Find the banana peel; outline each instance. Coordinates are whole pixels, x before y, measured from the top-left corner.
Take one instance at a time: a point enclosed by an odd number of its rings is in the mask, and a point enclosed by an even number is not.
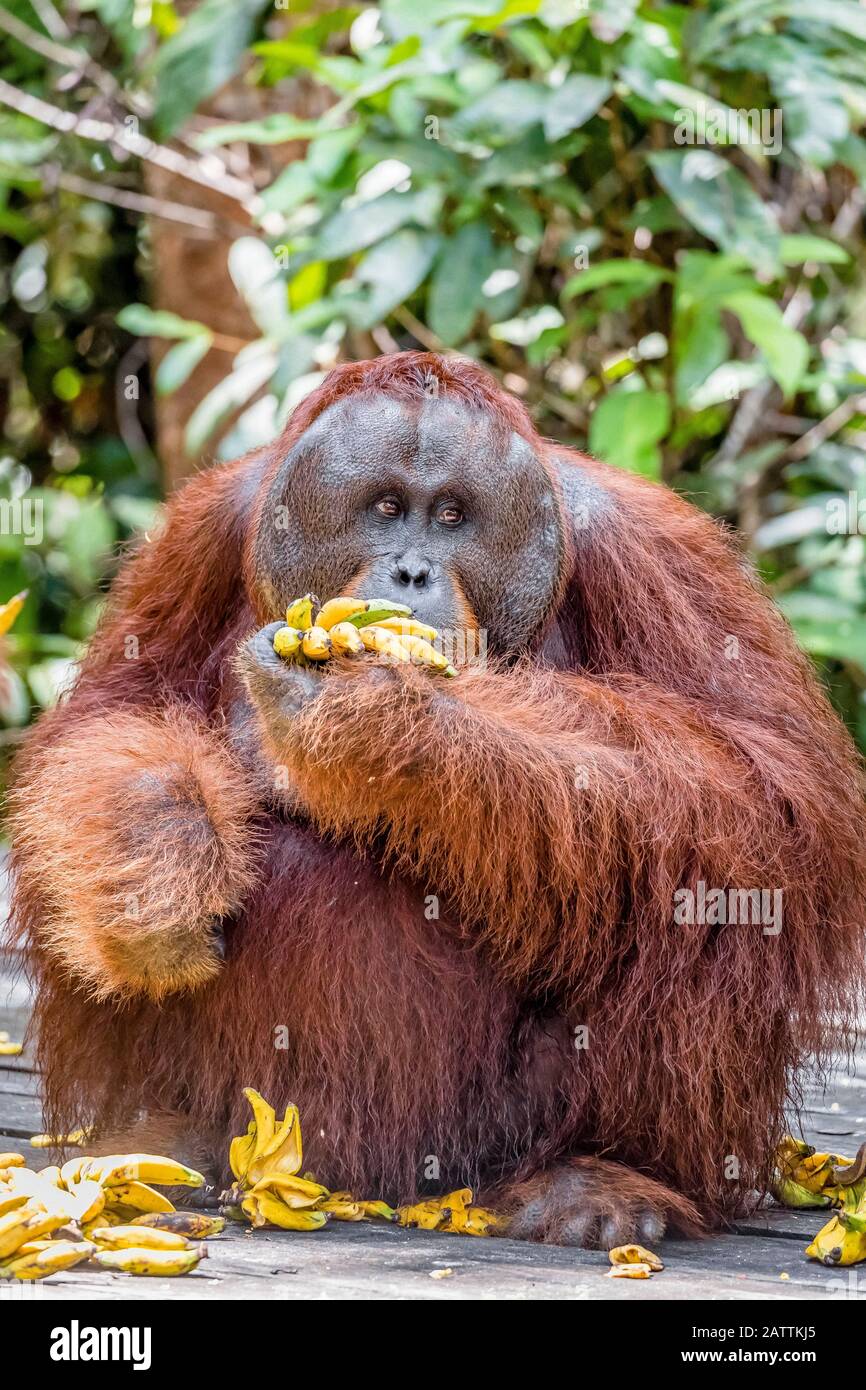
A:
[[[439,1198],[427,1199],[421,1202],[397,1209],[399,1225],[427,1230],[436,1230],[446,1233],[487,1236],[501,1223],[501,1219],[494,1213],[484,1208],[472,1205],[473,1199],[472,1188],[463,1188]]]
[[[862,1145],[853,1160],[831,1153],[820,1153],[802,1141],[786,1136],[776,1154],[776,1176],[772,1192],[783,1205],[794,1208],[831,1207],[837,1209],[805,1249],[807,1256],[829,1266],[850,1266],[866,1260],[866,1144]]]

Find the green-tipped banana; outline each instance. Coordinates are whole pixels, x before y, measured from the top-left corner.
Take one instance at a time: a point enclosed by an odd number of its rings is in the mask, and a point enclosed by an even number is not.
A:
[[[360,629],[372,624],[394,617],[410,618],[413,612],[408,606],[384,600],[371,599],[367,601],[360,610],[343,620]]]

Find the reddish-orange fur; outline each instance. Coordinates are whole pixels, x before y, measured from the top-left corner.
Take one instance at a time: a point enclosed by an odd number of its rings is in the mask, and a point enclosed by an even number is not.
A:
[[[712,522],[664,489],[539,441],[524,410],[472,364],[410,354],[340,368],[300,408],[274,449],[200,476],[171,502],[165,531],[126,566],[72,696],[41,723],[21,760],[15,804],[16,923],[39,984],[37,1019],[50,1129],[127,1123],[141,1111],[181,1112],[223,1170],[228,1135],[246,1127],[243,1084],[302,1107],[309,1166],[329,1184],[401,1200],[418,1191],[432,1155],[444,1184],[534,1182],[536,1198],[549,1200],[552,1169],[580,1153],[614,1158],[672,1187],[715,1221],[764,1185],[800,1062],[826,1052],[862,997],[866,881],[862,781],[854,750],[785,627]],[[518,665],[468,670],[447,684],[421,672],[341,663],[273,759],[290,767],[312,825],[294,823],[267,805],[230,750],[224,724],[237,642],[276,614],[264,611],[248,556],[266,480],[310,422],[342,394],[373,389],[416,399],[431,374],[450,392],[523,433],[550,467],[578,468],[605,491],[609,504],[587,535],[576,527],[546,630]],[[110,802],[129,762],[152,757],[198,779],[220,853],[183,864],[158,842],[130,855]],[[777,936],[753,926],[675,925],[674,892],[702,881],[713,887],[782,889],[785,923]],[[116,912],[117,885],[133,883],[158,904],[154,936],[173,919],[188,926],[191,951],[160,960],[156,941],[130,966]],[[686,1228],[695,1224],[695,1208],[631,1173],[624,1187]],[[236,909],[223,970],[201,968],[207,915]],[[603,1215],[620,1170],[583,1164]],[[535,1234],[556,1239],[568,1222],[559,1206],[541,1218]],[[140,640],[139,660],[123,659],[127,634]],[[442,903],[439,919],[424,914],[429,894]],[[574,1047],[573,1029],[588,1027],[588,1047]]]

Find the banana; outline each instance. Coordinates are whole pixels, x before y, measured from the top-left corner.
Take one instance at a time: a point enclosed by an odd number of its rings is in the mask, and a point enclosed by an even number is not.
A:
[[[32,1204],[46,1211],[62,1216],[64,1221],[77,1220],[81,1206],[70,1193],[57,1187],[45,1180],[42,1174],[26,1169],[11,1169],[9,1187],[14,1192],[23,1193]]]
[[[331,628],[329,633],[331,640],[332,650],[335,655],[356,654],[364,650],[363,644],[357,628],[347,623],[338,623]]]
[[[411,656],[405,646],[402,638],[375,624],[360,630],[360,634],[363,645],[368,650],[384,656],[397,663],[407,663],[411,661]]]
[[[0,1259],[4,1259],[12,1255],[24,1243],[38,1238],[51,1232],[66,1224],[67,1218],[65,1214],[49,1213],[32,1205],[26,1205],[0,1218]]]
[[[171,1213],[149,1213],[136,1217],[131,1223],[134,1228],[143,1227],[203,1239],[220,1234],[226,1226],[225,1218],[218,1216],[210,1216],[203,1213],[175,1211]]]
[[[80,1224],[94,1219],[103,1211],[106,1205],[107,1195],[105,1189],[98,1183],[93,1180],[85,1180],[71,1186],[69,1190],[69,1194],[73,1201],[74,1218]]]
[[[651,1266],[645,1263],[632,1263],[613,1266],[606,1271],[606,1277],[615,1278],[647,1279],[651,1277],[652,1271]]]
[[[444,675],[451,676],[456,675],[456,671],[444,654],[438,651],[424,638],[410,634],[400,638],[414,664],[428,666]]]
[[[340,596],[328,600],[317,614],[315,618],[315,624],[329,631],[338,625],[342,624],[352,617],[367,612],[367,601],[345,596]]]
[[[383,1201],[373,1200],[358,1203],[366,1217],[370,1219],[381,1219],[393,1223],[399,1222],[399,1213]]]
[[[70,1146],[79,1147],[86,1143],[90,1136],[90,1131],[83,1129],[76,1129],[68,1134],[62,1135],[37,1134],[31,1137],[30,1142],[32,1147],[40,1149],[49,1149],[53,1148],[60,1149]]]
[[[0,1155],[0,1170],[26,1166],[26,1160],[22,1154],[15,1152],[2,1152]]]
[[[28,1195],[22,1192],[10,1191],[4,1189],[0,1191],[0,1217],[23,1206],[29,1200]]]
[[[319,1184],[297,1176],[279,1172],[269,1172],[252,1187],[250,1195],[257,1196],[264,1191],[277,1197],[285,1205],[293,1209],[303,1209],[312,1207],[331,1195],[327,1189]],[[320,1209],[328,1209],[325,1205]]]
[[[866,1215],[860,1217],[844,1211],[834,1215],[818,1233],[805,1251],[806,1255],[828,1266],[851,1266],[866,1259]]]
[[[144,1276],[171,1276],[185,1274],[194,1269],[207,1254],[205,1244],[185,1250],[158,1250],[141,1247],[133,1247],[116,1250],[96,1250],[92,1257],[96,1263],[109,1270]]]
[[[417,636],[431,643],[435,642],[440,635],[437,629],[412,617],[408,618],[398,616],[378,619],[375,625],[402,636]]]
[[[365,1214],[360,1203],[354,1201],[345,1194],[341,1194],[342,1201],[335,1196],[329,1197],[326,1201],[322,1202],[318,1209],[326,1213],[336,1220],[354,1222],[365,1220]]]
[[[621,1265],[646,1264],[654,1271],[661,1271],[664,1267],[663,1263],[658,1256],[640,1245],[632,1244],[613,1248],[608,1252],[611,1265]]]
[[[298,653],[301,647],[303,633],[298,629],[287,625],[278,630],[273,639],[273,647],[275,652],[282,657],[289,659]]]
[[[10,629],[23,608],[29,591],[25,590],[15,595],[0,607],[0,635],[5,634]]]
[[[447,1232],[480,1237],[488,1236],[500,1223],[500,1218],[487,1209],[475,1206],[469,1206],[464,1209],[452,1212],[451,1218],[441,1229]]]
[[[166,1196],[145,1184],[137,1181],[131,1181],[113,1185],[107,1188],[106,1194],[108,1205],[113,1208],[126,1208],[145,1213],[170,1213],[174,1211],[174,1206]]]
[[[260,1227],[266,1224],[271,1224],[285,1230],[314,1231],[323,1228],[330,1219],[327,1212],[308,1208],[303,1210],[299,1210],[286,1206],[284,1202],[266,1190],[247,1196],[241,1204],[243,1211],[254,1227]]]
[[[412,610],[408,606],[381,599],[372,599],[367,601],[360,610],[345,620],[360,629],[372,624],[391,618],[411,618]]]
[[[790,1179],[778,1178],[772,1183],[772,1192],[778,1202],[789,1209],[802,1209],[827,1207],[831,1205],[831,1198],[824,1193],[812,1191],[806,1187]]]
[[[174,1185],[197,1187],[203,1185],[204,1179],[201,1174],[185,1165],[165,1157],[147,1154],[111,1155],[90,1160],[83,1176],[94,1178],[105,1186],[113,1187],[126,1182],[152,1183],[170,1186]]]
[[[286,610],[286,624],[290,627],[302,630],[309,628],[312,624],[314,610],[318,610],[320,606],[315,594],[309,593],[292,602]]]
[[[89,1241],[51,1241],[46,1243],[45,1248],[29,1250],[13,1260],[4,1262],[1,1270],[4,1275],[22,1280],[37,1280],[45,1278],[54,1273],[70,1268],[88,1258],[94,1253],[95,1248]]]
[[[0,1044],[0,1056],[15,1056],[20,1055],[23,1050],[23,1044],[6,1041]]]
[[[312,626],[303,633],[301,648],[304,656],[311,660],[318,661],[325,661],[331,654],[332,646],[330,634],[322,627]]]
[[[184,1235],[169,1231],[139,1226],[131,1224],[117,1226],[97,1227],[91,1231],[91,1239],[102,1249],[142,1248],[168,1250],[184,1250],[189,1248],[189,1242]]]
[[[397,1209],[400,1226],[429,1230],[441,1229],[451,1219],[451,1209],[443,1205],[444,1199],[433,1199]]]

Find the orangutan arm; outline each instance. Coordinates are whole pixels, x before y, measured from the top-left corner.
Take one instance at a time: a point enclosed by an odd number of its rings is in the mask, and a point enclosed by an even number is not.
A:
[[[651,936],[673,922],[676,890],[701,877],[710,885],[762,886],[774,839],[782,835],[782,820],[754,779],[748,762],[684,700],[641,681],[622,679],[618,688],[581,677],[524,666],[510,671],[468,671],[449,681],[419,671],[345,664],[343,671],[297,678],[283,667],[284,696],[259,665],[248,670],[248,680],[274,760],[287,766],[310,815],[321,829],[385,847],[390,856],[490,942],[510,974],[549,985],[579,977],[596,951],[601,963],[616,949],[616,929],[632,911]],[[258,643],[262,663],[268,662],[267,641]]]
[[[120,711],[83,720],[69,733],[39,748],[30,758],[14,795],[12,828],[15,847],[17,904],[40,902],[38,942],[98,995],[144,992],[154,997],[202,984],[218,970],[222,953],[219,919],[237,909],[254,878],[250,796],[245,781],[213,733],[179,707],[156,713]]]

